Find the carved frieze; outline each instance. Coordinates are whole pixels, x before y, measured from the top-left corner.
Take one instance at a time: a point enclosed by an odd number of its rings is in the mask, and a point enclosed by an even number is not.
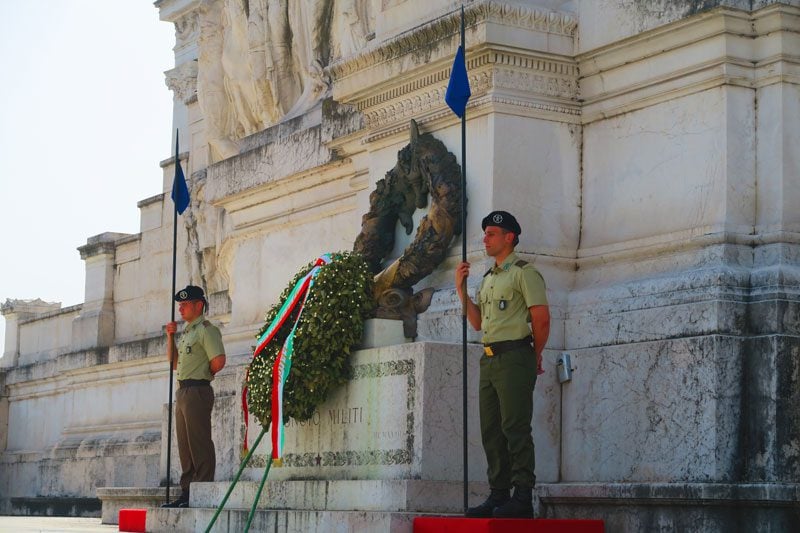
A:
[[[195,43],[199,35],[199,24],[197,11],[191,11],[186,14],[175,21],[176,49],[180,49]]]
[[[561,114],[568,116],[578,116],[578,68],[573,63],[490,50],[469,59],[469,77],[472,96],[468,107],[474,108],[494,104],[517,106],[522,110]],[[412,79],[398,86],[393,86],[354,102],[355,106],[364,116],[366,128],[373,130],[398,127],[413,118],[425,121],[435,119],[448,114],[444,98],[450,70],[449,65],[430,75]]]
[[[528,116],[543,115],[572,122],[578,114],[578,68],[572,54],[577,21],[571,14],[546,11],[533,7],[488,0],[474,3],[465,9],[465,22],[467,29],[467,66],[472,95],[468,106],[474,110],[500,104],[508,108],[518,107],[520,113]],[[454,11],[351,59],[334,64],[327,69],[334,83],[334,98],[339,102],[351,104],[364,115],[364,124],[370,133],[364,138],[365,142],[400,132],[409,119],[426,122],[450,116],[443,99],[450,74],[452,58],[458,45],[460,14]],[[541,49],[521,50],[514,38],[541,43]],[[489,30],[490,25],[513,29],[509,32]]]
[[[447,15],[426,24],[387,42],[372,50],[354,57],[333,64],[327,69],[334,80],[345,77],[373,65],[397,58],[417,49],[430,46],[430,44],[458,34],[460,27],[460,13],[455,11]],[[465,25],[469,28],[489,22],[493,22],[525,29],[574,37],[577,26],[577,19],[572,14],[546,11],[531,6],[515,5],[493,0],[484,0],[476,2],[465,8]]]
[[[572,77],[554,76],[532,71],[524,71],[506,68],[496,68],[493,72],[493,86],[499,88],[532,92],[538,95],[570,100],[576,98],[577,92],[577,76]]]

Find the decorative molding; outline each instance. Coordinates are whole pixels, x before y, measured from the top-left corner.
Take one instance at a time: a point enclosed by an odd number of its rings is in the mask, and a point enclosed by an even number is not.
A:
[[[174,68],[165,72],[165,82],[168,88],[173,91],[175,100],[188,104],[197,99],[197,87],[198,65],[197,60],[191,60],[181,64]]]
[[[166,193],[160,193],[141,200],[137,204],[137,208],[141,209],[156,203],[163,202],[166,195]]]
[[[406,55],[418,49],[428,47],[434,42],[457,35],[460,30],[460,10],[447,13],[439,18],[415,28],[354,57],[344,59],[330,65],[326,70],[333,80],[340,79],[374,65]],[[574,37],[577,26],[577,20],[572,14],[540,10],[533,7],[508,4],[494,0],[482,0],[465,8],[465,27],[474,27],[481,23],[494,22],[526,29],[546,32]]]
[[[114,254],[117,244],[120,239],[129,237],[137,234],[132,234],[112,232],[107,232],[87,238],[87,244],[77,248],[83,260],[93,256],[103,254]]]
[[[576,99],[578,90],[577,77],[554,76],[530,71],[523,71],[506,68],[497,68],[494,72],[494,87],[499,88],[530,92],[549,97],[570,100]]]
[[[522,115],[533,115],[541,117],[546,114],[549,118],[571,123],[580,123],[581,110],[579,104],[569,105],[563,105],[555,103],[549,103],[497,95],[484,95],[470,98],[467,108],[471,116],[475,116],[476,111],[485,113],[485,109],[494,106],[510,106],[516,108],[518,113]],[[406,135],[408,128],[407,121],[398,120],[393,121],[382,127],[376,127],[361,139],[361,144],[367,144],[398,135]],[[431,106],[431,111],[427,113],[413,117],[420,125],[432,123],[441,120],[456,120],[451,110],[445,107],[442,99],[440,106]]]
[[[573,116],[580,115],[578,101],[578,70],[576,65],[568,61],[534,56],[529,54],[489,49],[474,54],[468,60],[472,97],[469,103],[470,108],[491,104],[516,106],[528,111],[552,113]],[[363,114],[365,127],[370,130],[382,130],[379,135],[371,135],[367,142],[392,134],[387,130],[394,125],[404,130],[409,119],[413,118],[427,122],[432,119],[431,115],[446,110],[444,98],[451,68],[448,66],[393,87],[385,87],[379,92],[368,95],[352,103]]]
[[[153,6],[159,10],[159,16],[162,21],[175,22],[182,17],[197,10],[204,0],[156,0]]]
[[[0,306],[0,313],[3,315],[14,314],[18,313],[27,315],[36,314],[42,314],[61,309],[61,302],[48,302],[39,298],[33,299],[11,299],[7,298]]]
[[[199,36],[199,17],[197,11],[191,11],[177,19],[174,24],[175,28],[176,42],[175,49],[179,49],[195,43]]]
[[[35,315],[31,315],[20,318],[18,325],[22,326],[23,325],[41,320],[51,319],[63,315],[72,314],[76,314],[82,311],[84,304],[76,304],[72,306],[61,308],[60,303],[56,303],[59,307],[43,312],[36,312]],[[24,357],[31,354],[23,354]],[[12,381],[8,381],[9,385]]]
[[[751,13],[721,6],[700,16],[680,20],[576,56],[581,73],[580,86],[583,109],[583,123],[587,124],[721,86],[736,86],[754,89],[777,83],[800,84],[800,58],[786,37],[800,30],[800,8],[777,4]]]

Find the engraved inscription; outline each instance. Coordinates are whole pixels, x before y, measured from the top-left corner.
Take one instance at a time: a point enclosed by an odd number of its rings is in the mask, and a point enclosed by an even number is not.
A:
[[[350,424],[363,423],[364,419],[363,412],[364,411],[363,407],[352,407],[345,409],[333,409],[329,410],[330,420],[331,424]]]
[[[283,467],[321,467],[410,464],[413,458],[416,386],[414,360],[396,360],[377,363],[354,365],[350,381],[305,421],[287,420]],[[265,466],[267,456],[263,453],[255,453],[248,466],[256,468]]]

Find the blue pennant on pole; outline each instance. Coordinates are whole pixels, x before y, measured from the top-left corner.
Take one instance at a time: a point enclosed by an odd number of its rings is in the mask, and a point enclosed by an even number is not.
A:
[[[182,214],[188,206],[190,199],[189,192],[179,158],[179,148],[177,132],[176,133],[175,164],[175,172],[172,190],[171,197],[179,214]]]
[[[463,117],[467,103],[471,95],[464,54],[463,47],[459,46],[458,50],[454,59],[450,77],[445,96],[445,101],[450,108],[459,118]]]

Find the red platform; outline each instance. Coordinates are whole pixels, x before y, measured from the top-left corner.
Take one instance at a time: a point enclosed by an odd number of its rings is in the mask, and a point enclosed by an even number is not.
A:
[[[491,518],[481,519],[457,517],[419,517],[414,519],[413,533],[572,533],[604,533],[604,524],[602,520],[537,519],[499,519]]]
[[[120,509],[118,516],[119,532],[145,533],[146,521],[146,509]]]

